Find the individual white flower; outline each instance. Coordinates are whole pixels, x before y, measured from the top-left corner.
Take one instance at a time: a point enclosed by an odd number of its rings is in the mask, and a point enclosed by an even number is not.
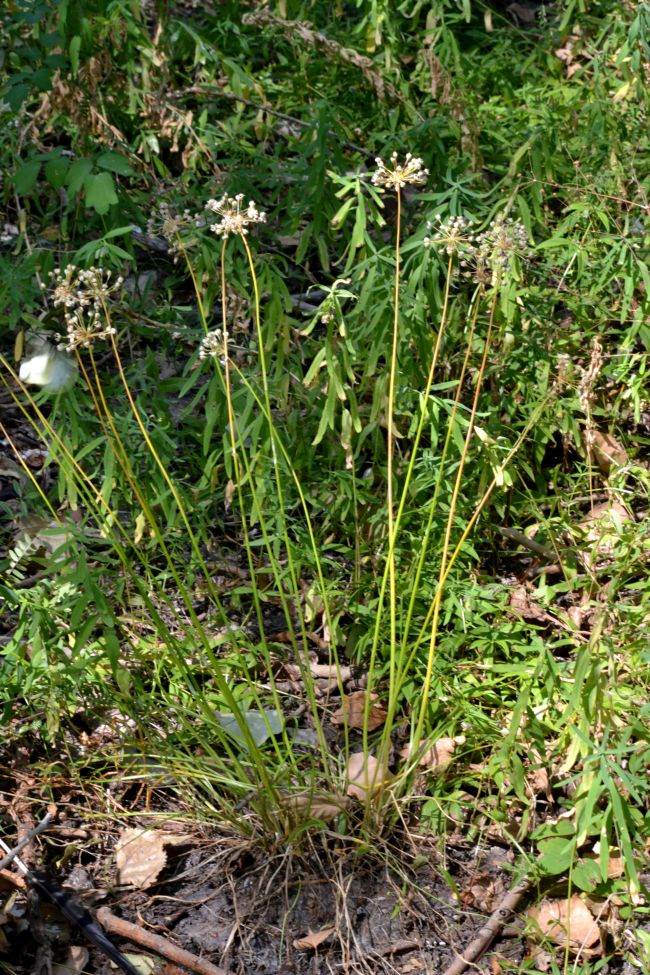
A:
[[[372,176],[372,183],[376,186],[383,187],[397,191],[403,186],[410,184],[421,184],[425,182],[430,172],[424,167],[422,159],[413,157],[410,152],[406,154],[404,163],[398,165],[398,156],[395,151],[390,158],[390,169],[379,156],[375,159],[377,170]]]

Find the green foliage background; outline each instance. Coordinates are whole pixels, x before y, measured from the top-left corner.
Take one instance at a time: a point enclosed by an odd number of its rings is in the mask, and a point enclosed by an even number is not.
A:
[[[99,356],[98,367],[143,497],[121,473],[81,386],[42,408],[128,530],[124,551],[79,541],[56,568],[56,583],[16,589],[21,553],[6,560],[3,593],[16,618],[0,679],[8,702],[26,707],[21,732],[37,727],[55,739],[80,706],[99,709],[116,697],[150,737],[141,702],[169,745],[191,754],[201,736],[191,724],[169,725],[168,708],[214,720],[210,707],[224,709],[224,688],[211,686],[211,666],[224,667],[232,694],[249,704],[259,658],[256,634],[224,658],[223,635],[196,636],[193,619],[175,605],[174,587],[185,586],[198,606],[202,571],[239,546],[245,521],[258,577],[221,592],[228,613],[264,621],[260,603],[283,602],[282,571],[265,590],[269,558],[281,567],[289,549],[295,576],[310,583],[323,569],[330,609],[330,635],[344,660],[364,669],[371,651],[385,543],[387,361],[393,313],[396,207],[369,184],[375,158],[411,152],[430,170],[427,186],[403,194],[399,371],[394,414],[402,482],[421,407],[429,411],[396,553],[406,599],[414,590],[413,630],[423,627],[438,577],[441,539],[473,389],[463,397],[435,516],[430,553],[416,577],[418,550],[440,471],[445,427],[462,363],[474,284],[460,271],[455,277],[439,372],[427,406],[420,402],[443,304],[447,255],[422,246],[434,217],[464,214],[482,230],[501,212],[523,223],[532,247],[500,297],[470,457],[454,518],[458,536],[497,471],[502,480],[461,552],[447,585],[427,717],[428,735],[464,733],[467,769],[459,778],[430,783],[422,817],[439,828],[457,821],[468,803],[481,821],[509,822],[508,803],[518,806],[518,843],[535,836],[526,783],[527,762],[554,763],[559,779],[581,775],[582,786],[561,800],[576,810],[569,837],[542,832],[535,843],[549,873],[562,873],[590,836],[625,850],[632,885],[638,884],[634,850],[647,826],[647,646],[641,632],[649,610],[645,583],[648,419],[648,97],[650,4],[577,0],[540,4],[531,24],[515,23],[503,5],[451,0],[337,3],[218,4],[10,2],[3,6],[0,119],[5,233],[0,254],[0,309],[5,357],[20,329],[62,330],[40,287],[54,267],[100,265],[127,278],[114,311],[128,382],[147,432],[191,515],[196,546],[190,545],[178,504],[124,406],[116,371]],[[161,240],[157,204],[194,214],[225,193],[255,200],[268,217],[251,238],[262,303],[262,331],[275,429],[288,454],[281,498],[274,475],[274,448],[262,408],[259,338],[252,326],[250,270],[242,248],[227,248],[224,275],[244,308],[241,330],[234,333],[234,361],[245,377],[232,391],[239,438],[250,458],[239,520],[231,511],[232,443],[222,381],[197,358],[204,329],[221,323],[220,244],[201,224],[184,233],[185,260],[174,261]],[[562,621],[555,627],[507,609],[518,570],[499,529],[535,527],[535,541],[562,549],[562,575],[528,577],[536,603]],[[632,518],[614,525],[611,555],[599,569],[583,559],[590,546],[583,524],[595,490],[621,496]],[[606,481],[590,460],[584,438],[588,428],[612,435],[627,448],[624,470]],[[47,493],[51,504],[82,511],[82,530],[94,522],[69,466],[59,454]],[[412,674],[399,693],[406,715],[422,684],[427,654],[415,653]],[[580,392],[596,340],[603,354],[587,414]],[[8,518],[43,512],[42,498],[26,483]],[[130,550],[143,498],[160,520],[161,536],[145,531]],[[382,633],[373,681],[380,687],[391,663]],[[566,611],[581,601],[592,613],[589,626],[572,625]],[[501,472],[502,461],[535,417],[513,464]],[[154,613],[151,633],[133,622]],[[311,514],[316,545],[308,537],[304,508]],[[176,572],[160,555],[163,535]],[[209,663],[180,665],[194,652]],[[189,264],[203,302],[200,315]],[[246,794],[242,771],[233,792]],[[588,875],[585,890],[606,882]]]

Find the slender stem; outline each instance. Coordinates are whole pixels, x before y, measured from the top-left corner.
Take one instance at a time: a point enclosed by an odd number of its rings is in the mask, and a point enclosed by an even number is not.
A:
[[[435,488],[429,506],[429,511],[420,551],[414,579],[410,586],[411,596],[407,613],[402,649],[402,655],[405,651],[415,605],[415,598],[419,592],[420,579],[427,558],[429,541],[433,524],[433,518],[436,510],[448,453],[451,443],[465,378],[470,359],[475,328],[480,306],[478,294],[476,295],[470,321],[465,353],[450,415],[440,461],[437,472]],[[402,666],[398,680],[398,693],[411,672],[411,667],[421,645],[423,636],[430,622],[432,609],[430,609],[417,637],[409,640],[410,652]]]
[[[389,708],[394,710],[394,701],[396,666],[397,592],[395,554],[395,520],[393,490],[394,424],[395,393],[399,328],[400,245],[401,217],[401,188],[397,186],[396,195],[397,205],[395,255],[394,312],[392,343],[389,378],[387,417],[387,506],[388,542],[389,621],[390,635],[389,658]],[[368,699],[366,710],[368,713],[370,700]]]
[[[497,281],[494,288],[490,308],[488,326],[480,368],[477,376],[470,417],[452,493],[442,549],[439,581],[434,599],[430,641],[425,677],[422,689],[421,706],[411,744],[411,753],[417,753],[427,711],[427,704],[432,679],[436,648],[440,609],[442,603],[443,585],[448,573],[448,566],[447,562],[457,503],[470,444],[489,351],[499,290]]]

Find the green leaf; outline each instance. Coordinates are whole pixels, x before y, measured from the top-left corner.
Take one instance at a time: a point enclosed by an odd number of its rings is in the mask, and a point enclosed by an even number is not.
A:
[[[70,160],[68,156],[56,155],[47,162],[45,166],[45,176],[52,187],[57,190],[64,185],[68,171],[70,167]]]
[[[11,111],[16,112],[19,110],[29,93],[29,89],[27,85],[23,83],[17,83],[11,85],[7,94],[6,99]]]
[[[38,178],[41,166],[41,162],[37,160],[31,160],[18,168],[15,173],[13,181],[15,190],[17,194],[22,195],[27,194],[34,186]]]
[[[109,172],[97,174],[92,174],[86,177],[84,181],[85,197],[87,206],[93,208],[100,215],[107,213],[110,207],[118,202],[114,181]]]
[[[571,875],[573,884],[582,890],[588,892],[592,891],[602,882],[601,871],[598,861],[594,859],[581,859],[573,869]]]
[[[78,158],[70,166],[67,174],[66,185],[71,193],[78,193],[81,189],[85,180],[92,171],[93,167],[93,163],[90,159],[84,158]]]
[[[44,92],[50,90],[52,83],[52,71],[48,68],[40,68],[32,74],[31,79],[32,84],[41,92]]]
[[[69,55],[72,74],[75,79],[77,77],[79,65],[79,55],[81,43],[81,37],[77,35],[71,39],[69,47]]]
[[[538,864],[543,873],[550,875],[560,875],[568,872],[575,855],[575,843],[574,838],[567,839],[560,837],[541,840],[538,844],[540,855]]]
[[[99,156],[96,160],[96,166],[101,169],[110,171],[120,175],[133,175],[133,170],[128,161],[122,154],[114,151],[106,151]]]

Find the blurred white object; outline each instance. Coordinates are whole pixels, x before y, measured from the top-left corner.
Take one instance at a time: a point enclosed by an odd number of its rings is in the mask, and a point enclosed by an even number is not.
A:
[[[76,361],[70,356],[58,350],[45,339],[39,336],[30,336],[29,347],[26,357],[20,364],[19,377],[25,383],[39,386],[49,393],[57,393],[71,387],[77,378],[78,368]]]

